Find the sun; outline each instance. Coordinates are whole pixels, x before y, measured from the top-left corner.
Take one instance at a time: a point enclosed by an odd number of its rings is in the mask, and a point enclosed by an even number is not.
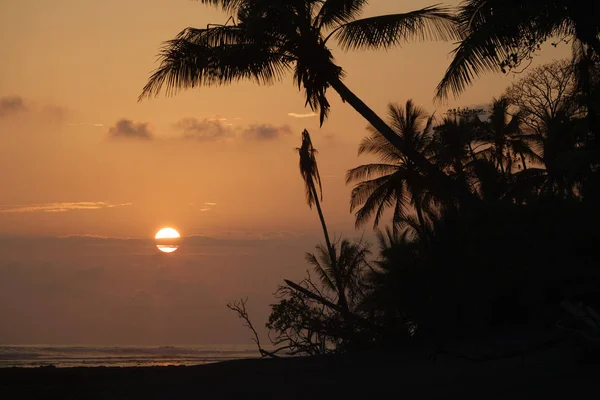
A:
[[[164,253],[172,253],[178,249],[181,236],[175,229],[171,228],[163,228],[156,233],[155,238],[157,244],[156,245],[159,250]]]
[[[171,228],[163,228],[156,233],[155,238],[156,239],[172,239],[179,238],[181,237],[179,233],[175,229]]]

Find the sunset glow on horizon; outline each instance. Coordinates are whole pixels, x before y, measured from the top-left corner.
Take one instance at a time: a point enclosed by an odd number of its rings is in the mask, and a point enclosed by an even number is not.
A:
[[[306,252],[315,252],[320,263],[318,244],[339,243],[361,239],[370,244],[374,261],[378,256],[378,234],[395,225],[392,206],[381,213],[379,232],[371,227],[372,219],[355,224],[361,201],[352,201],[352,194],[361,179],[347,179],[349,172],[364,165],[384,165],[357,170],[367,172],[392,169],[375,154],[358,150],[377,124],[390,120],[390,104],[404,109],[408,101],[433,119],[429,128],[419,128],[430,137],[452,110],[489,110],[490,103],[537,66],[571,56],[573,45],[546,43],[523,74],[484,74],[457,96],[434,101],[436,89],[450,64],[457,40],[423,40],[437,36],[427,31],[375,49],[366,40],[349,49],[336,25],[347,17],[301,25],[303,29],[282,29],[292,38],[249,48],[246,61],[246,44],[237,45],[249,70],[241,74],[214,61],[208,74],[181,73],[180,78],[198,77],[195,85],[167,87],[141,95],[160,65],[164,46],[183,32],[232,32],[221,52],[227,56],[241,24],[237,12],[222,9],[221,4],[242,4],[237,1],[144,0],[62,1],[4,0],[0,2],[0,151],[0,344],[107,345],[245,344],[250,340],[247,330],[224,303],[250,296],[248,308],[260,336],[267,338],[266,322],[273,303],[272,293],[286,280],[302,283],[307,270]],[[439,2],[431,0],[356,1],[358,11],[345,11],[351,19],[412,13]],[[320,205],[306,203],[313,193],[299,162],[304,130],[309,132],[319,170],[313,183]],[[474,176],[480,160],[491,158],[491,146],[477,144],[454,164],[442,164],[441,171],[453,171],[464,163],[466,177]],[[537,150],[514,157],[532,183],[550,176],[539,167],[543,147],[536,137]],[[447,159],[445,154],[430,157],[429,144],[418,158],[425,165]],[[320,71],[308,91],[301,79],[304,69]],[[497,173],[495,183],[518,182],[507,171]],[[523,133],[514,133],[503,144],[531,140]],[[307,2],[317,18],[325,0]],[[563,158],[579,168],[589,156]],[[462,0],[446,0],[442,8],[456,9]],[[502,187],[488,195],[507,197],[511,191]],[[402,186],[401,198],[411,204],[408,186]],[[327,116],[310,103],[319,97]],[[418,32],[421,25],[412,21],[402,26]],[[264,63],[255,57],[255,47],[266,53]],[[307,55],[298,68],[295,52]],[[305,49],[294,35],[313,44]],[[475,152],[477,162],[467,162],[465,157]],[[406,217],[417,217],[416,209],[406,210]],[[273,58],[280,61],[267,68],[262,65]],[[384,34],[374,38],[385,41],[393,36]],[[483,191],[483,186],[468,184],[468,188]],[[416,181],[414,189],[431,180]],[[423,188],[427,194],[443,190]],[[324,239],[323,226],[331,237]],[[335,8],[347,2],[334,1]]]

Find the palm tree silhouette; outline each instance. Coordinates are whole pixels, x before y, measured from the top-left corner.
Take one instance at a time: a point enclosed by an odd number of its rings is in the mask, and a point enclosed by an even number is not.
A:
[[[536,152],[536,159],[541,167],[532,168],[515,175],[525,188],[533,189],[537,193],[544,196],[563,198],[573,198],[578,196],[578,187],[583,177],[589,174],[591,162],[593,155],[589,149],[581,145],[587,132],[586,126],[580,118],[571,118],[563,111],[559,111],[556,116],[546,121],[540,134],[532,135],[529,140]]]
[[[447,98],[450,91],[456,95],[464,91],[474,78],[487,72],[502,72],[519,66],[523,60],[530,60],[534,52],[539,49],[541,44],[552,38],[573,42],[573,61],[577,66],[578,82],[585,96],[589,112],[588,117],[592,129],[600,142],[600,132],[598,124],[598,111],[593,92],[593,74],[600,56],[600,7],[585,0],[463,0],[457,18],[461,40],[454,52],[454,57],[437,89],[437,98]]]
[[[515,65],[530,56],[546,40],[553,37],[577,40],[600,56],[600,41],[598,37],[600,16],[600,7],[593,6],[586,0],[463,0],[457,18],[459,31],[463,39],[454,51],[454,58],[438,88],[438,96],[445,97],[452,91],[457,94],[463,91],[475,77],[487,72],[498,72]],[[579,51],[575,45],[573,51]]]
[[[224,85],[243,80],[249,80],[261,84],[270,84],[281,79],[286,73],[293,71],[294,79],[299,89],[303,89],[307,105],[314,111],[319,111],[321,125],[327,116],[330,106],[326,94],[328,87],[332,88],[388,140],[425,172],[439,181],[440,188],[454,191],[447,177],[422,155],[416,152],[342,82],[344,71],[335,62],[329,46],[331,39],[336,39],[342,50],[367,49],[389,49],[411,39],[425,39],[444,40],[456,38],[454,19],[446,8],[434,6],[406,13],[357,19],[368,1],[362,0],[200,0],[205,4],[215,6],[233,15],[225,25],[210,25],[203,29],[188,28],[179,33],[176,38],[165,43],[159,55],[160,65],[151,76],[139,99],[159,94],[165,86],[167,94],[198,86]]]
[[[308,263],[312,265],[315,271],[318,275],[325,289],[335,293],[339,293],[339,288],[344,288],[345,296],[352,313],[358,307],[365,295],[362,275],[365,271],[366,259],[371,252],[365,242],[361,241],[353,243],[346,239],[339,241],[339,256],[337,249],[337,244],[333,244],[333,252],[337,257],[333,265],[329,249],[321,245],[316,246],[317,253],[306,253],[306,259]],[[341,281],[337,280],[336,275]]]
[[[477,113],[467,109],[459,112],[451,110],[434,129],[435,134],[431,144],[431,155],[430,159],[450,176],[459,185],[467,190],[470,185],[470,174],[472,171],[473,163],[477,158],[477,149],[482,145],[481,134],[481,123]]]
[[[519,157],[522,165],[523,171],[527,169],[527,160],[534,161],[540,161],[539,157],[533,150],[531,146],[533,139],[533,135],[527,135],[522,130],[523,112],[517,111],[511,115],[509,112],[510,100],[504,96],[498,99],[493,99],[490,116],[484,125],[484,131],[482,134],[482,139],[491,145],[482,152],[489,158],[502,173],[511,174],[515,161],[515,157]]]
[[[301,148],[297,148],[299,155],[299,169],[305,184],[305,188],[306,200],[309,207],[316,206],[322,227],[325,239],[327,252],[329,256],[329,270],[334,278],[336,290],[338,294],[338,302],[343,312],[348,313],[348,306],[345,294],[344,281],[337,266],[337,260],[336,251],[330,239],[327,227],[321,207],[319,199],[322,199],[322,185],[316,159],[317,150],[313,147],[309,132],[305,129],[302,134]],[[320,273],[323,280],[327,274]]]
[[[374,227],[377,227],[384,212],[387,208],[392,207],[394,211],[393,218],[393,227],[405,215],[406,209],[412,206],[416,210],[420,223],[424,224],[423,207],[427,202],[430,183],[426,181],[424,173],[411,158],[401,152],[383,137],[381,133],[372,127],[367,127],[371,135],[363,139],[359,147],[358,154],[370,154],[379,156],[381,163],[362,165],[348,171],[346,175],[346,183],[358,182],[352,191],[350,205],[352,211],[360,207],[356,214],[356,226],[362,225],[374,215]],[[424,109],[414,105],[413,100],[408,100],[404,107],[394,104],[388,104],[389,123],[393,128],[397,136],[402,138],[411,151],[418,153],[425,157],[431,142],[431,129],[433,116],[428,116]]]

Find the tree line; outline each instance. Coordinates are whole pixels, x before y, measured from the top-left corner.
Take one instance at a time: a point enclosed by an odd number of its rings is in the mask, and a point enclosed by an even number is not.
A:
[[[291,354],[320,354],[357,348],[387,347],[421,339],[442,342],[508,326],[552,326],[556,321],[558,304],[566,299],[598,302],[597,206],[600,129],[598,119],[600,103],[600,7],[581,0],[464,0],[456,10],[438,5],[404,13],[359,18],[367,0],[201,0],[231,15],[225,24],[186,29],[162,47],[159,66],[151,76],[139,99],[200,86],[222,85],[247,80],[269,85],[291,73],[298,88],[304,93],[307,106],[319,113],[322,125],[329,114],[328,89],[332,89],[369,122],[369,134],[359,145],[359,154],[375,154],[380,162],[359,166],[347,172],[347,182],[354,185],[349,203],[359,226],[372,221],[377,231],[379,248],[376,255],[365,242],[330,238],[320,204],[322,189],[313,145],[308,131],[303,132],[299,154],[308,205],[318,211],[326,243],[306,257],[314,272],[298,283],[287,280],[279,289],[267,326],[274,334],[273,345]],[[572,58],[535,68],[484,109],[451,109],[443,115],[429,115],[411,101],[389,105],[386,122],[343,83],[346,72],[336,63],[331,46],[334,41],[342,51],[391,48],[418,39],[457,41],[453,58],[435,93],[437,100],[459,94],[485,72],[508,73],[526,68],[546,41],[565,42],[572,46]],[[243,302],[230,304],[252,328]]]

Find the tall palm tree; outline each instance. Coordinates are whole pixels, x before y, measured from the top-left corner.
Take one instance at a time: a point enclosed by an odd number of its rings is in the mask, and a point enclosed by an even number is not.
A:
[[[299,166],[301,174],[305,184],[305,188],[306,200],[309,207],[316,206],[322,227],[325,239],[327,251],[330,261],[329,265],[336,284],[338,296],[339,305],[345,313],[349,310],[345,294],[344,281],[337,266],[337,259],[335,249],[330,239],[327,227],[320,203],[320,198],[322,201],[322,185],[316,159],[317,150],[313,147],[309,132],[305,129],[302,134],[302,140],[301,147],[297,149],[299,156]]]
[[[385,210],[390,207],[394,209],[393,218],[394,228],[411,205],[416,211],[419,219],[424,224],[423,208],[428,199],[428,189],[431,183],[426,181],[425,173],[412,159],[401,152],[382,136],[380,132],[372,127],[368,127],[371,135],[363,139],[359,147],[358,154],[370,154],[379,156],[381,163],[362,165],[348,171],[346,175],[346,183],[358,182],[352,190],[350,203],[352,211],[359,208],[356,214],[356,226],[362,225],[374,215],[374,228],[378,225]],[[394,104],[388,104],[389,125],[393,127],[395,134],[402,138],[411,151],[420,154],[425,157],[431,141],[431,129],[433,116],[428,116],[424,109],[414,105],[413,100],[408,100],[404,107]]]
[[[330,40],[335,39],[343,50],[366,49],[389,49],[411,39],[426,39],[445,40],[455,38],[456,34],[453,17],[446,8],[434,6],[406,13],[358,19],[368,0],[199,0],[204,4],[215,6],[232,15],[225,25],[210,25],[205,28],[186,28],[176,38],[165,43],[159,56],[160,64],[143,89],[140,99],[158,94],[165,87],[167,94],[198,86],[210,86],[228,84],[242,80],[248,80],[263,84],[269,84],[279,80],[291,70],[298,88],[304,90],[307,105],[320,113],[321,125],[327,116],[330,107],[326,94],[328,88],[332,88],[388,140],[417,165],[438,181],[442,190],[455,191],[446,176],[423,156],[416,152],[342,82],[345,73],[335,62],[330,47]]]
[[[473,166],[473,162],[478,158],[476,152],[481,145],[481,128],[482,124],[477,113],[470,110],[463,110],[457,113],[453,109],[452,112],[446,114],[439,125],[434,128],[435,134],[430,145],[431,160],[439,166],[459,185],[465,188],[471,187],[470,174]]]
[[[454,58],[439,85],[437,91],[437,98],[446,98],[450,92],[460,93],[478,76],[487,72],[504,72],[508,69],[518,66],[524,60],[529,59],[542,43],[553,37],[557,37],[573,42],[573,60],[582,65],[600,56],[600,6],[587,0],[464,0],[461,4],[457,18],[461,40],[454,52]],[[596,114],[599,112],[593,106],[592,98],[588,94],[589,117],[592,127],[599,136]],[[589,84],[589,71],[580,70],[580,82]],[[592,89],[588,85],[584,90],[588,92]]]
[[[533,139],[532,135],[528,135],[523,132],[521,128],[523,117],[523,112],[517,111],[511,115],[509,112],[510,100],[504,96],[498,99],[493,99],[490,116],[484,125],[484,131],[482,135],[482,139],[491,145],[483,153],[491,160],[502,173],[511,174],[514,165],[515,157],[519,157],[524,170],[527,169],[527,160],[540,161],[538,155],[533,150],[530,145]]]

